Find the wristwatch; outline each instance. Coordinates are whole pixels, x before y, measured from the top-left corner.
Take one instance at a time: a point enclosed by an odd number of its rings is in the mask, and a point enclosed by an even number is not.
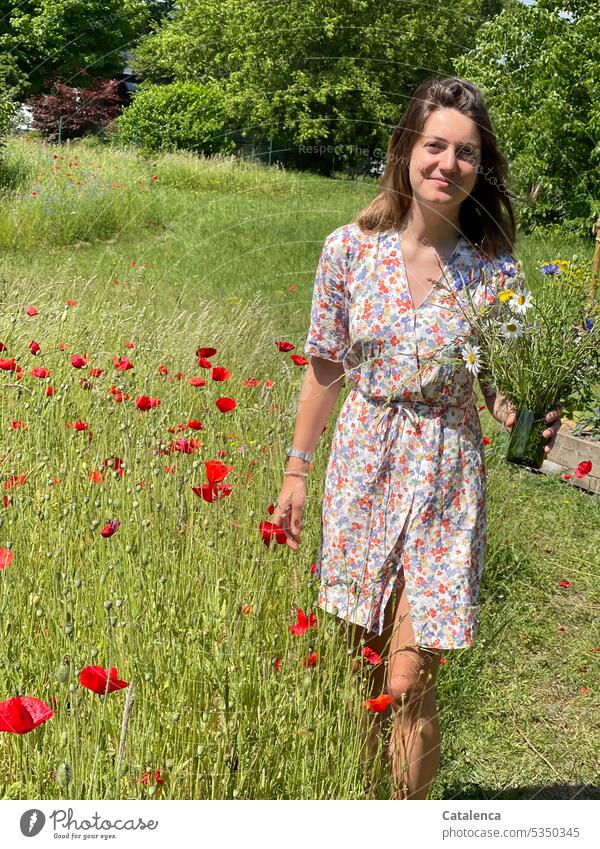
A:
[[[308,452],[301,451],[291,447],[287,449],[287,457],[295,457],[306,461],[307,462],[312,462],[312,454]]]

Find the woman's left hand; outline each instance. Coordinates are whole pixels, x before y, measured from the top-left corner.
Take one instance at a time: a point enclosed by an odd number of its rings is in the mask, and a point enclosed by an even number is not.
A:
[[[546,414],[545,419],[551,426],[542,432],[544,437],[548,442],[544,447],[544,451],[547,455],[555,444],[556,436],[561,426],[561,420],[562,406],[560,405],[553,409]],[[510,431],[516,420],[516,413],[512,410],[506,417],[504,424],[505,428]]]

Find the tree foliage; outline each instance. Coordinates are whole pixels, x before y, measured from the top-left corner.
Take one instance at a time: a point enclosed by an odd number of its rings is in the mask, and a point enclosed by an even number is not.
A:
[[[85,69],[97,78],[109,79],[122,69],[121,52],[130,49],[147,27],[151,12],[145,0],[0,0],[0,51],[4,58],[6,77],[9,84],[16,87],[21,97],[42,92],[48,79],[61,75],[67,84],[79,85],[80,71]]]
[[[505,10],[482,27],[473,50],[455,60],[455,72],[472,80],[484,90],[503,149],[510,159],[514,190],[518,197],[521,225],[527,229],[567,224],[575,230],[588,235],[591,225],[600,212],[600,35],[597,0],[539,0],[535,6],[517,5]]]
[[[466,51],[475,41],[475,35],[486,15],[501,8],[500,0],[434,0],[427,4],[400,3],[395,0],[274,0],[182,0],[174,8],[172,18],[138,45],[132,65],[150,82],[160,85],[179,81],[218,82],[228,98],[238,127],[251,139],[281,138],[283,145],[335,143],[341,147],[340,159],[352,159],[355,149],[383,147],[411,92],[424,78],[452,72],[452,58]]]

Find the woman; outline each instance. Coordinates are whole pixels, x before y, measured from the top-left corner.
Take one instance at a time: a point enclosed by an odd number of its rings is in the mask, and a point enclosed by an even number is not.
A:
[[[351,224],[343,225],[327,236],[317,271],[305,354],[312,357],[301,391],[293,441],[274,519],[286,532],[288,546],[297,549],[306,494],[307,465],[338,397],[344,373],[353,385],[336,422],[326,477],[323,501],[319,607],[336,614],[354,649],[373,661],[372,696],[387,692],[393,700],[372,730],[368,746],[373,751],[382,722],[392,716],[389,750],[394,798],[426,799],[439,765],[440,736],[435,697],[436,676],[444,650],[470,647],[476,633],[480,583],[487,537],[485,475],[482,432],[474,401],[473,376],[461,354],[470,332],[456,301],[467,286],[474,300],[484,303],[491,282],[514,270],[515,217],[505,185],[506,169],[480,91],[472,83],[452,77],[427,81],[417,88],[390,140],[378,196]],[[488,408],[496,420],[510,430],[516,413],[495,391],[484,374],[478,375]],[[547,413],[546,452],[551,449],[560,425],[560,408]]]

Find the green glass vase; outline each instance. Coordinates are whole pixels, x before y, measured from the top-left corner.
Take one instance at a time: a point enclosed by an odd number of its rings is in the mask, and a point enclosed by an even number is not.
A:
[[[545,428],[545,414],[540,414],[528,409],[518,409],[516,416],[516,420],[511,430],[511,434],[507,450],[506,459],[510,462],[533,469],[541,469],[545,456],[544,449],[546,442],[543,436],[543,432]]]

